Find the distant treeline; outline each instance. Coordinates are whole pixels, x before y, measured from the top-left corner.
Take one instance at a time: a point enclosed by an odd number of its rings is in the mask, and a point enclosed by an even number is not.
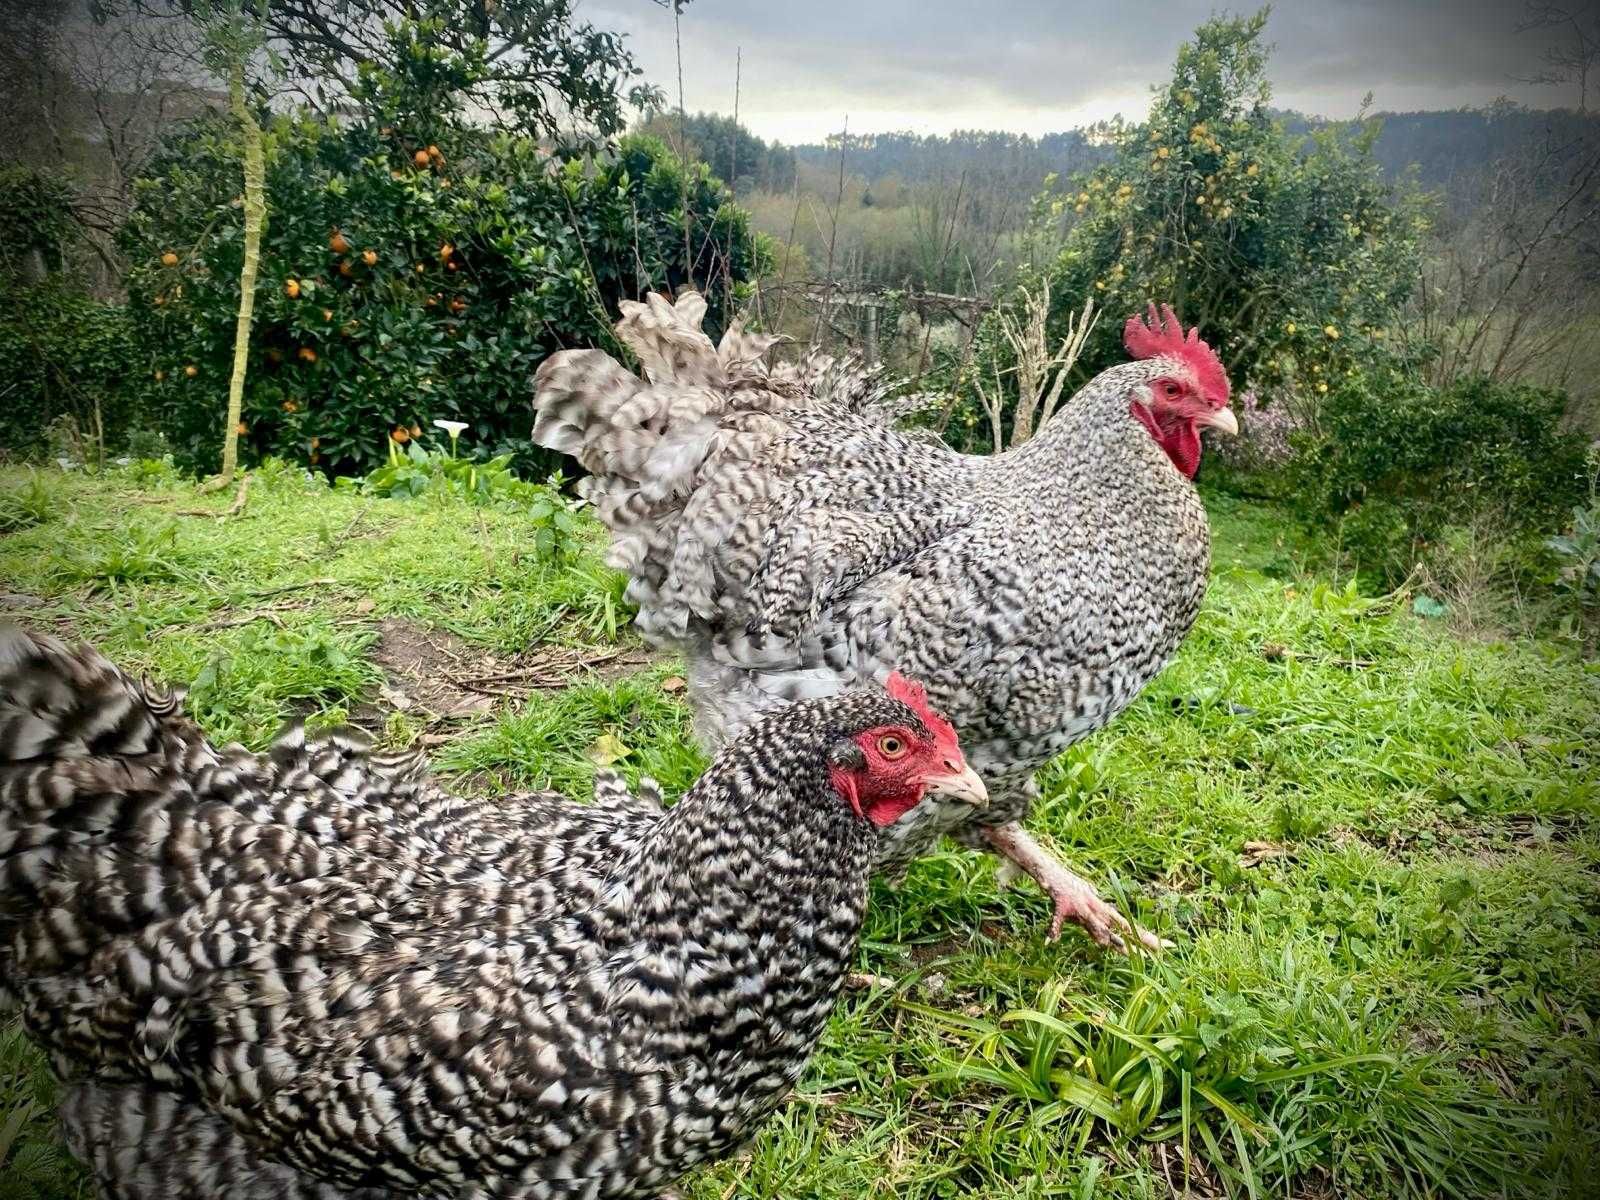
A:
[[[729,116],[701,112],[680,119],[677,114],[656,111],[647,115],[642,124],[643,131],[660,137],[672,146],[708,163],[717,177],[733,185],[741,194],[754,188],[767,191],[786,191],[794,186],[796,171],[796,153],[776,141],[767,144]]]
[[[1505,103],[1482,109],[1375,114],[1383,126],[1374,148],[1375,157],[1392,177],[1417,167],[1417,180],[1426,191],[1445,191],[1539,140],[1572,140],[1600,125],[1600,116],[1568,110],[1532,110]],[[870,183],[894,176],[907,183],[947,181],[965,170],[1041,179],[1052,171],[1065,177],[1094,168],[1112,153],[1095,127],[1037,136],[995,131],[958,131],[946,136],[902,132],[849,137],[844,147],[847,170]],[[840,147],[838,137],[823,143],[800,144],[788,149],[791,158],[808,167],[838,166]],[[1330,123],[1292,111],[1277,115],[1292,132],[1310,132]]]
[[[848,136],[843,145],[847,169],[871,183],[893,176],[909,184],[946,181],[963,170],[1014,177],[1028,176],[1037,181],[1052,172],[1065,176],[1092,169],[1110,156],[1110,146],[1095,142],[1092,131],[1076,130],[1035,137],[1010,132],[973,130],[943,135],[921,135],[905,132]],[[835,137],[825,144],[805,144],[792,147],[792,155],[806,166],[838,165],[841,139]]]

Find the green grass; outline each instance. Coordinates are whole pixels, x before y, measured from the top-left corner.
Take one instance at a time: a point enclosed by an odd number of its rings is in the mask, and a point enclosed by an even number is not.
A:
[[[1051,765],[1033,829],[1177,947],[1158,960],[1110,958],[1071,931],[1058,945],[1043,941],[1045,903],[1030,883],[1002,891],[991,859],[950,849],[915,865],[901,888],[876,887],[859,965],[887,983],[847,994],[800,1089],[742,1157],[690,1180],[691,1197],[1157,1197],[1169,1195],[1579,1197],[1592,1194],[1600,1111],[1600,835],[1600,671],[1553,642],[1463,640],[1395,598],[1367,598],[1306,568],[1315,558],[1279,511],[1211,497],[1216,569],[1204,613],[1176,662],[1118,722]],[[452,502],[367,500],[280,472],[257,478],[243,512],[150,470],[104,476],[0,472],[0,590],[32,620],[96,640],[121,662],[190,688],[191,709],[214,736],[260,745],[286,718],[359,719],[398,742],[425,735],[436,765],[466,787],[588,786],[597,749],[679,791],[701,767],[669,662],[648,662],[629,639],[618,579],[598,564],[599,534],[563,563],[540,561],[514,514]],[[78,1196],[81,1181],[52,1140],[47,1072],[12,1031],[0,1045],[0,1196]],[[448,670],[510,680],[484,711],[452,716],[388,703],[383,672],[396,625],[453,637]],[[618,638],[635,662],[558,687],[518,685],[543,652],[604,658]]]

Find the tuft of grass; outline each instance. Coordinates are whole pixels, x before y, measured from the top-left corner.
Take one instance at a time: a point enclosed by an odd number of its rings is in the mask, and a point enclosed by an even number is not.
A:
[[[30,470],[25,476],[6,480],[0,487],[0,536],[48,522],[59,510],[60,498],[47,481],[46,476]]]
[[[583,800],[591,794],[594,775],[602,764],[624,774],[633,783],[643,774],[655,778],[669,794],[679,794],[703,771],[705,760],[692,738],[686,706],[661,692],[659,682],[671,672],[664,666],[648,674],[625,678],[612,684],[579,683],[546,698],[536,697],[501,715],[489,729],[447,747],[437,760],[442,771],[487,773],[505,788],[535,789],[551,787]]]

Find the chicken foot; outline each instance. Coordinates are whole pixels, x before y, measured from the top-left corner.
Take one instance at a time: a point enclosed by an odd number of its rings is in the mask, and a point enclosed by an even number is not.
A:
[[[1098,944],[1127,953],[1127,938],[1135,938],[1147,949],[1157,952],[1174,944],[1137,927],[1113,907],[1102,900],[1093,886],[1063,865],[1031,837],[1017,821],[984,830],[983,836],[995,851],[1032,877],[1052,900],[1053,917],[1049,935],[1050,941],[1058,938],[1065,920],[1069,919],[1082,926]]]

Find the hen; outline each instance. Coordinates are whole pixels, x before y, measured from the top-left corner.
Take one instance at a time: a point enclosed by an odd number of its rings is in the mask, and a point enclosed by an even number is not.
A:
[[[351,738],[285,737],[264,754],[210,746],[172,698],[131,680],[98,655],[0,624],[0,1004],[17,1007],[64,1082],[61,1120],[105,1197],[137,1200],[637,1197],[654,1194],[689,1168],[736,1148],[789,1092],[821,1032],[856,946],[879,831],[935,790],[960,803],[983,803],[983,786],[965,764],[951,729],[906,682],[805,703],[748,725],[670,810],[609,781],[607,804],[579,805],[552,794],[479,801],[445,794],[410,759],[377,757]]]
[[[897,871],[947,832],[992,848],[1032,875],[1054,900],[1053,938],[1071,917],[1103,944],[1121,946],[1133,927],[1088,884],[1053,859],[1020,826],[1036,793],[1031,774],[1059,751],[1110,721],[1169,660],[1196,617],[1209,568],[1209,526],[1192,481],[1204,426],[1236,432],[1225,371],[1195,330],[1185,336],[1171,309],[1127,321],[1124,340],[1133,360],[1094,377],[1028,444],[989,458],[963,455],[894,430],[867,376],[814,357],[769,369],[762,357],[775,338],[732,328],[717,347],[700,331],[704,300],[688,292],[672,305],[659,295],[626,304],[616,332],[644,367],[643,381],[600,350],[562,351],[542,364],[536,378],[534,441],[573,455],[591,475],[578,485],[613,535],[612,563],[627,571],[642,635],[685,654],[698,737],[714,747],[776,703],[833,693],[901,670],[921,680],[957,728],[994,801],[981,816],[956,805],[928,805],[906,815],[879,844],[879,868]]]

